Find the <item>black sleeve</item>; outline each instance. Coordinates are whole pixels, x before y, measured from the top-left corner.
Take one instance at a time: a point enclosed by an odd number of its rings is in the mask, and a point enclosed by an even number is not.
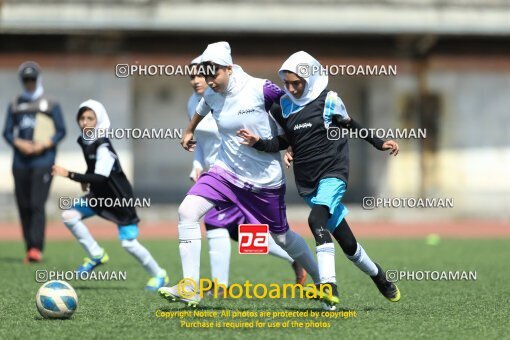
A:
[[[282,111],[280,105],[276,103],[272,103],[274,104],[271,106],[270,112],[272,116],[276,121],[282,128],[285,126],[285,122],[283,118]]]
[[[90,183],[99,184],[104,183],[107,181],[108,177],[96,174],[81,174],[73,172],[69,172],[68,178],[69,178],[74,181],[76,181],[82,183]]]
[[[256,149],[260,151],[271,153],[273,153],[277,152],[281,150],[286,150],[289,145],[288,141],[282,136],[277,136],[279,137],[268,140],[259,139],[253,146]]]
[[[289,145],[288,141],[286,140],[284,136],[277,136],[279,137],[268,140],[259,139],[253,146],[256,150],[270,153],[274,153],[283,150],[287,149]],[[271,115],[279,125],[283,127],[284,122],[282,114],[280,105],[274,102],[270,109]]]
[[[359,123],[353,119],[351,117],[349,121],[345,120],[341,120],[340,116],[336,115],[333,118],[333,123],[337,126],[342,128],[343,127],[351,130],[352,131],[359,131],[360,129],[364,129],[364,127]],[[382,151],[383,149],[382,147],[385,141],[375,136],[371,136],[370,134],[367,134],[367,137],[363,139],[373,145],[377,149]]]

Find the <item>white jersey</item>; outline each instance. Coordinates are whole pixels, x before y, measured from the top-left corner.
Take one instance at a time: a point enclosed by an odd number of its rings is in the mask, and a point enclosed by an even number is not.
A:
[[[234,176],[236,186],[243,187],[247,184],[255,188],[280,188],[284,183],[284,177],[280,153],[268,153],[259,151],[254,148],[240,143],[243,140],[235,135],[238,130],[244,128],[264,139],[276,138],[279,134],[283,134],[283,130],[279,127],[266,110],[263,88],[265,80],[249,76],[245,74],[247,78],[245,83],[237,89],[225,95],[215,92],[208,87],[197,107],[197,113],[203,117],[211,113],[217,124],[222,140],[217,159],[214,165],[222,168]]]
[[[194,168],[198,166],[206,172],[214,163],[217,157],[218,152],[221,143],[221,139],[215,119],[211,115],[207,115],[198,125],[194,134],[194,138],[197,142],[194,154]],[[194,92],[188,101],[188,113],[190,121],[195,114],[198,103],[202,97]]]

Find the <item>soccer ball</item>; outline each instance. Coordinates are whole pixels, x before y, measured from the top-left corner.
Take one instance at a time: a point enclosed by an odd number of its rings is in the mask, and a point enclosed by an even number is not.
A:
[[[57,318],[63,319],[71,317],[77,308],[78,300],[75,290],[66,282],[54,280],[44,283],[38,290],[36,297],[36,305],[39,312],[44,318],[56,319]]]

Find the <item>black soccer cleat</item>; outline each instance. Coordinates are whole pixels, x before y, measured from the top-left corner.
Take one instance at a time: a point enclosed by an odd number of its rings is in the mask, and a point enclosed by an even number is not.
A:
[[[398,288],[394,283],[387,280],[386,274],[380,266],[379,264],[375,263],[375,264],[378,269],[378,275],[371,277],[381,294],[391,302],[398,302],[401,296],[400,292]]]

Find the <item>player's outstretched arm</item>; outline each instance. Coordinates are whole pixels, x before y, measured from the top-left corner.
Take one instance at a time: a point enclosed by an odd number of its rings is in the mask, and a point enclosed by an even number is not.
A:
[[[239,129],[236,134],[236,135],[244,140],[240,143],[244,145],[250,146],[260,151],[271,153],[279,152],[281,150],[285,150],[289,145],[289,144],[284,135],[276,136],[278,137],[266,140],[262,139],[258,136],[254,134],[250,131],[246,129]]]
[[[62,167],[57,165],[53,165],[52,170],[52,175],[57,176],[66,177],[74,181],[82,183],[93,183],[98,184],[106,182],[108,178],[102,175],[91,173],[93,174],[82,174],[69,171]]]

